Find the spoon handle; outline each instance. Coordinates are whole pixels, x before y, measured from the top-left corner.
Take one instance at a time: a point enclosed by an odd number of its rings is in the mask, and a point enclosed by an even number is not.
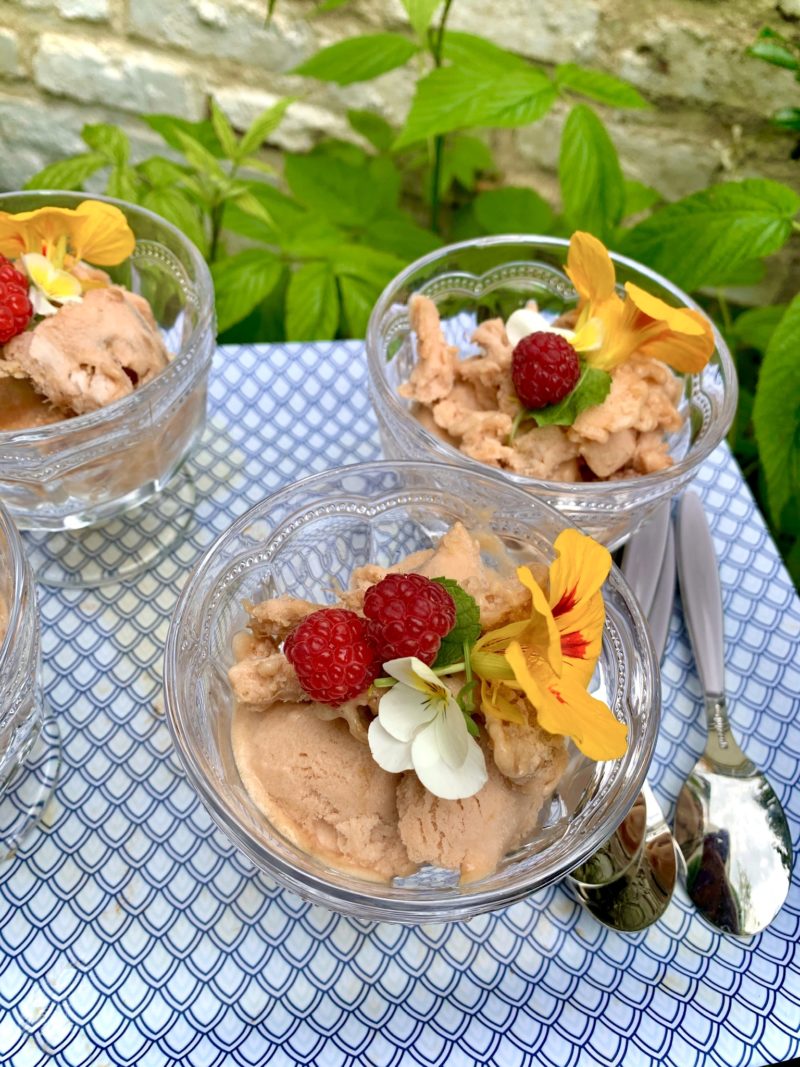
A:
[[[677,559],[683,611],[703,690],[707,698],[715,697],[721,703],[724,693],[724,638],[721,591],[717,560],[711,535],[700,498],[694,493],[686,492],[679,503],[677,527]]]

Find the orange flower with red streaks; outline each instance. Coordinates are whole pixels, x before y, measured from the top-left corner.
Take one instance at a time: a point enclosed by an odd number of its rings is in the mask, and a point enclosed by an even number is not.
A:
[[[586,756],[595,760],[617,759],[627,748],[627,729],[603,702],[591,696],[587,690],[601,650],[605,611],[601,588],[610,570],[611,556],[604,547],[576,530],[565,530],[555,541],[557,557],[549,570],[549,591],[547,597],[528,567],[520,567],[516,574],[532,595],[530,617],[489,632],[477,641],[470,658],[472,671],[481,681],[481,709],[486,716],[524,723],[524,716],[514,698],[521,691],[536,711],[538,724],[547,732],[569,736]]]

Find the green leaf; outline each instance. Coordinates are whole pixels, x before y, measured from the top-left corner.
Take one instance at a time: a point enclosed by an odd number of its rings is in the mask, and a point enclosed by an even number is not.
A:
[[[647,211],[661,201],[661,195],[657,190],[646,184],[632,179],[624,179],[624,201],[623,218],[627,218]]]
[[[605,72],[587,69],[572,63],[568,63],[556,67],[555,78],[556,85],[610,106],[624,108],[647,108],[651,106],[633,86]]]
[[[397,148],[453,130],[474,127],[513,127],[526,125],[539,119],[549,110],[555,100],[556,90],[549,78],[533,68],[517,69],[444,67],[432,71],[418,82],[406,124],[395,144]]]
[[[295,232],[297,227],[306,217],[306,211],[290,197],[269,183],[255,180],[243,183],[264,209],[264,213],[256,217],[243,211],[233,202],[226,202],[224,213],[224,227],[242,235],[260,240],[266,243],[273,243],[278,233],[287,233]],[[271,222],[264,221],[267,216]]]
[[[800,131],[800,108],[794,107],[785,107],[776,111],[772,117],[772,122],[781,128],[793,131]]]
[[[414,42],[397,34],[380,33],[350,38],[336,43],[323,49],[295,69],[293,73],[345,85],[372,79],[403,65],[420,50]]]
[[[791,43],[786,38],[769,28],[765,27],[760,32],[754,43],[746,50],[747,54],[771,64],[794,71],[800,70],[800,66],[796,52]]]
[[[347,240],[347,235],[342,229],[329,222],[316,212],[307,212],[293,228],[280,232],[280,244],[285,254],[294,259],[321,259],[331,261]]]
[[[197,140],[188,134],[179,131],[175,134],[181,145],[181,149],[188,162],[202,175],[220,183],[228,182],[228,176],[218,160]]]
[[[412,261],[440,247],[442,242],[439,236],[413,223],[404,214],[393,217],[380,218],[372,222],[365,236],[375,247],[394,254],[407,262]]]
[[[442,0],[401,0],[408,15],[409,21],[419,37],[424,40],[433,15]]]
[[[579,414],[588,408],[601,404],[609,393],[612,381],[610,373],[584,364],[578,384],[560,403],[527,413],[535,419],[538,426],[553,425],[572,425]]]
[[[273,221],[269,212],[258,198],[242,183],[237,183],[226,199],[235,203],[244,213],[253,217],[268,226],[273,226]]]
[[[380,289],[364,279],[346,275],[342,275],[337,278],[343,306],[346,326],[346,336],[353,338],[363,338],[366,333],[366,327],[373,307],[380,293]]]
[[[771,337],[760,371],[753,416],[762,467],[766,477],[770,510],[775,524],[780,527],[783,513],[792,500],[800,497],[800,405],[796,402],[800,394],[800,361],[797,350],[800,333],[800,294],[794,298]]]
[[[368,166],[354,166],[327,153],[321,146],[311,152],[301,155],[285,155],[284,178],[295,197],[309,208],[319,212],[330,221],[348,226],[363,227],[386,205],[387,190],[377,183]]]
[[[792,232],[792,219],[800,208],[800,198],[790,187],[765,179],[749,179],[713,186],[660,209],[627,233],[622,242],[621,251],[659,271],[683,288],[695,289],[708,283],[709,279],[737,264],[772,254],[786,242]]]
[[[177,151],[182,152],[183,148],[178,134],[182,133],[191,137],[202,145],[215,157],[222,158],[222,149],[210,121],[206,120],[194,122],[166,114],[148,114],[140,116],[142,120],[152,129],[159,134],[168,145]]]
[[[352,109],[347,112],[348,120],[352,128],[363,137],[380,152],[387,152],[396,136],[396,131],[385,119],[373,112],[366,110]]]
[[[743,312],[734,320],[732,334],[736,341],[743,346],[753,348],[761,352],[766,352],[770,340],[776,328],[782,319],[787,309],[785,305],[776,305],[749,309]]]
[[[477,602],[455,580],[444,577],[437,577],[432,580],[444,587],[454,600],[456,611],[455,623],[451,631],[443,638],[435,661],[433,665],[434,669],[460,662],[463,658],[465,643],[471,647],[480,635],[480,612]]]
[[[158,187],[146,192],[142,198],[143,206],[163,217],[176,226],[196,245],[205,256],[207,252],[207,240],[203,224],[203,219],[197,205],[176,188]]]
[[[90,148],[106,157],[109,162],[116,166],[125,166],[130,158],[130,141],[126,134],[116,126],[109,124],[102,124],[84,125],[81,132],[81,137]]]
[[[565,218],[571,230],[586,230],[608,243],[623,213],[625,205],[625,186],[616,150],[602,122],[592,109],[586,105],[577,105],[570,113],[563,129],[559,162],[559,175]]]
[[[336,10],[350,1],[348,0],[324,0],[319,5],[315,13],[316,14],[321,14]]]
[[[288,96],[281,99],[275,104],[265,110],[253,120],[239,142],[239,158],[243,159],[259,149],[268,138],[279,126],[288,108],[297,98],[293,96]]]
[[[343,243],[331,249],[329,260],[338,275],[357,277],[370,283],[379,293],[406,264],[404,260],[383,250],[373,248],[358,244]]]
[[[719,268],[709,273],[705,286],[718,288],[743,286],[747,287],[757,284],[763,279],[765,273],[764,262],[759,259],[741,261],[720,265]]]
[[[52,189],[81,190],[85,180],[102,168],[108,166],[108,159],[99,153],[93,152],[78,155],[49,164],[27,181],[24,186],[25,189]]]
[[[153,156],[136,165],[136,169],[139,174],[148,184],[154,188],[171,187],[181,183],[185,176],[184,168],[170,160],[159,156]]]
[[[287,292],[286,319],[287,338],[292,341],[309,340],[329,340],[334,337],[339,319],[339,305],[335,278],[329,263],[307,263],[292,274]]]
[[[448,138],[442,158],[441,177],[441,193],[446,194],[455,178],[466,191],[471,191],[475,188],[478,174],[492,172],[495,168],[494,159],[489,148],[480,138],[464,134],[455,134]]]
[[[526,71],[533,69],[525,60],[479,36],[447,29],[445,34],[443,45],[443,57],[455,66],[476,70],[481,69],[499,71],[503,73],[514,71]]]
[[[140,181],[139,177],[135,169],[127,165],[113,167],[110,173],[105,192],[110,196],[127,201],[138,202]]]
[[[486,191],[476,197],[473,204],[475,216],[486,232],[492,234],[511,233],[526,234],[549,233],[553,219],[553,213],[549,205],[533,189],[512,187]]]
[[[211,120],[216,135],[226,157],[230,160],[235,160],[239,153],[239,146],[237,138],[227,117],[213,97],[211,97]]]
[[[218,330],[223,331],[249,314],[272,290],[278,284],[283,267],[276,257],[261,249],[248,249],[234,256],[212,264],[211,269],[215,287],[215,296]]]

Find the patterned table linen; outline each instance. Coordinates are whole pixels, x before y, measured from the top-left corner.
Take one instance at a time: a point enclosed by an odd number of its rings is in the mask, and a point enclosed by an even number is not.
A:
[[[703,923],[680,892],[660,923],[641,934],[623,937],[602,928],[556,885],[504,911],[455,926],[410,928],[356,922],[307,905],[260,876],[214,827],[182,775],[164,722],[161,689],[162,649],[170,613],[189,567],[234,518],[280,485],[307,473],[379,456],[377,432],[366,394],[364,352],[358,343],[223,347],[214,362],[209,429],[191,467],[198,491],[195,523],[181,549],[133,584],[89,592],[41,592],[46,689],[63,731],[63,777],[40,828],[15,860],[0,868],[0,1063],[21,1067],[136,1064],[151,1067],[312,1064],[321,1067],[496,1064],[508,1067],[764,1065],[800,1054],[800,887],[795,879],[786,905],[768,931],[746,942],[724,937]],[[729,693],[734,731],[753,760],[765,769],[789,817],[795,854],[800,850],[800,795],[796,789],[800,743],[800,604],[735,463],[723,446],[697,476],[721,561]],[[664,669],[665,714],[650,779],[668,810],[702,746],[700,690],[679,612],[675,609]]]

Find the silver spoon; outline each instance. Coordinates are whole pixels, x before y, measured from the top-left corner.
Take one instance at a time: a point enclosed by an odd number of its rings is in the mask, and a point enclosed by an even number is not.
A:
[[[677,532],[678,568],[684,614],[704,694],[708,728],[707,747],[687,779],[677,800],[674,832],[686,862],[686,889],[695,906],[711,923],[726,932],[744,936],[755,934],[768,926],[783,905],[789,889],[792,864],[792,850],[787,822],[782,807],[766,778],[744,754],[731,736],[724,693],[723,617],[718,568],[713,543],[700,498],[687,492],[680,503]]]
[[[567,878],[580,902],[604,925],[625,932],[639,931],[659,919],[671,901],[676,879],[677,858],[675,843],[649,782],[645,783],[629,814],[608,841]],[[675,547],[668,503],[663,505],[647,527],[635,534],[624,558],[622,568],[633,590],[646,612],[657,657],[660,661],[666,642],[675,589]]]

